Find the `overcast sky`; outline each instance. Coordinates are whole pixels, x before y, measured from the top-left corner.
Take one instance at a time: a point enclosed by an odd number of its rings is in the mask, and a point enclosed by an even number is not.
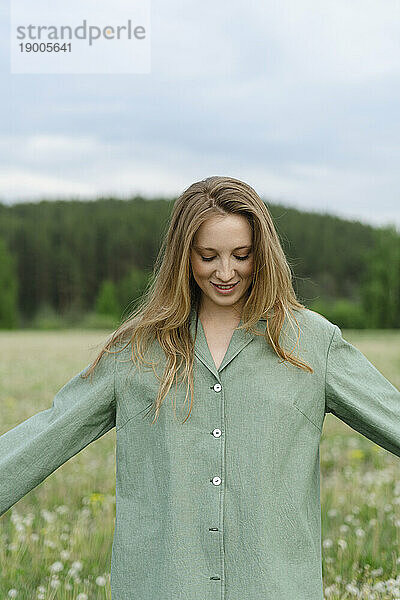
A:
[[[300,209],[322,211],[375,224],[395,224],[400,232],[400,3],[396,0],[329,0],[232,1],[228,3],[152,0],[151,40],[152,66],[151,74],[105,75],[34,75],[10,74],[8,45],[3,42],[0,52],[0,201],[10,203],[41,198],[92,198],[110,193],[124,198],[134,194],[176,196],[193,182],[211,175],[228,175],[247,181],[267,201],[277,201]],[[8,40],[9,26],[8,6],[0,8],[2,41]]]

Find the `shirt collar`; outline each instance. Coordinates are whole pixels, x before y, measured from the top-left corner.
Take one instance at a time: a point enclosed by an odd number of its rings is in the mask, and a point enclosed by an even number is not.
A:
[[[215,376],[219,380],[221,371],[257,336],[242,329],[235,329],[233,333],[227,350],[221,364],[217,370],[207,342],[200,318],[197,322],[197,334],[195,339],[196,329],[196,319],[197,315],[196,310],[192,307],[190,314],[190,330],[192,337],[195,341],[194,353],[197,357]],[[266,318],[259,319],[258,329],[264,334],[266,325]],[[241,319],[238,326],[243,324]]]

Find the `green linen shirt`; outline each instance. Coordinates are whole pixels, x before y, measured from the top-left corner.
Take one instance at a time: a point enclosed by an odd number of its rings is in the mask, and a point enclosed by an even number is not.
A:
[[[323,600],[319,446],[325,413],[330,412],[385,449],[400,457],[400,393],[358,350],[343,338],[339,328],[319,314],[306,309],[294,311],[301,328],[298,356],[313,366],[312,374],[281,360],[263,338],[235,329],[219,369],[214,363],[199,319],[195,341],[194,404],[188,420],[182,424],[188,405],[182,408],[187,386],[182,381],[176,389],[176,418],[171,403],[172,390],[165,399],[155,425],[141,417],[157,396],[158,382],[151,368],[137,370],[129,358],[130,345],[121,354],[103,356],[92,379],[82,379],[79,372],[56,393],[51,407],[36,414],[0,436],[0,515],[78,452],[116,426],[116,515],[111,564],[112,600]],[[285,322],[280,341],[288,348],[293,348],[297,332]],[[196,314],[192,309],[190,326],[193,337],[196,329]],[[161,347],[155,342],[154,356],[163,357]],[[266,321],[261,319],[256,327],[265,332]]]

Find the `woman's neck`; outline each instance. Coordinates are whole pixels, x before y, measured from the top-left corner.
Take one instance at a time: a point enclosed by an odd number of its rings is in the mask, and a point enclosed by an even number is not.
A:
[[[237,309],[229,310],[230,307],[225,308],[221,306],[222,310],[216,310],[204,307],[200,307],[199,312],[199,318],[204,326],[207,326],[218,329],[227,330],[236,328],[240,321],[241,317]]]

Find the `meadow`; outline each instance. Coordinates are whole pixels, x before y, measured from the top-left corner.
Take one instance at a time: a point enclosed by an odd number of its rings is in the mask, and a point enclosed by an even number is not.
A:
[[[71,459],[0,517],[0,600],[15,598],[19,600],[110,600],[109,574],[115,513],[115,430],[112,430]],[[356,432],[329,413],[325,420],[320,449],[321,475],[323,575],[326,600],[360,598],[381,600],[400,599],[400,464],[398,458]],[[56,391],[93,359],[108,334],[106,332],[66,330],[45,332],[29,331],[0,332],[0,398],[1,408],[0,435],[37,412],[50,407]],[[400,390],[400,331],[343,330],[343,336],[360,349],[369,360]]]

